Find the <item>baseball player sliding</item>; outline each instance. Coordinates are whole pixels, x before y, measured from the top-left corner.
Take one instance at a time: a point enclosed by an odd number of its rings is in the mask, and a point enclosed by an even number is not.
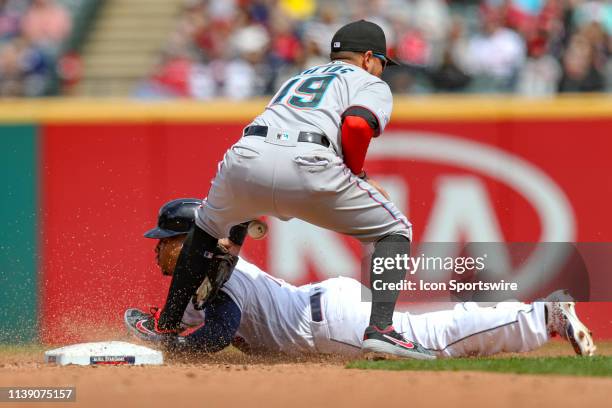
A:
[[[221,289],[219,295],[202,308],[200,299],[195,294],[182,317],[183,335],[163,338],[145,335],[137,326],[149,315],[136,309],[128,309],[125,314],[126,326],[142,339],[163,341],[170,351],[217,352],[232,343],[245,352],[300,354],[325,353],[351,356],[361,352],[363,345],[362,333],[369,324],[370,303],[361,301],[361,284],[356,280],[342,277],[297,287],[269,275],[240,258],[233,274]],[[546,343],[551,336],[557,334],[569,340],[577,354],[585,356],[593,355],[596,349],[589,331],[576,315],[574,302],[564,291],[557,291],[541,302],[535,302],[531,305],[517,302],[505,302],[493,307],[480,307],[471,302],[457,304],[454,309],[417,315],[395,312],[393,316],[393,324],[399,332],[420,343],[426,350],[439,357],[454,357],[495,354],[501,352],[524,352],[536,349]],[[178,199],[165,204],[160,211],[157,227],[145,233],[145,237],[160,239],[156,248],[157,262],[164,275],[172,275],[181,248],[193,223],[196,210],[201,202],[196,199]]]
[[[136,323],[134,327],[143,336],[153,340],[162,336],[174,336],[179,333],[181,320],[192,295],[204,283],[208,302],[212,300],[231,273],[235,265],[232,257],[217,245],[219,239],[227,236],[237,249],[242,245],[246,231],[245,223],[260,216],[273,216],[283,220],[298,218],[315,225],[354,237],[364,243],[374,243],[373,258],[408,256],[412,234],[411,224],[389,199],[385,191],[365,174],[363,166],[370,141],[383,133],[392,112],[392,96],[388,85],[380,79],[385,66],[397,64],[386,55],[386,40],[382,29],[374,23],[361,20],[342,26],[331,39],[330,63],[305,70],[287,81],[273,97],[264,111],[245,128],[241,138],[226,153],[206,198],[197,211],[194,227],[189,231],[177,261],[164,308]],[[363,329],[363,342],[353,339],[351,344],[360,344],[364,350],[420,359],[436,358],[433,353],[419,345],[407,330],[403,336],[393,327],[394,311],[399,291],[395,290],[373,291],[369,319]],[[393,287],[405,278],[406,271],[396,267],[379,276],[370,271],[370,279],[383,280],[381,287]],[[240,277],[248,276],[253,267],[246,267]],[[274,291],[276,296],[285,296],[285,291]]]

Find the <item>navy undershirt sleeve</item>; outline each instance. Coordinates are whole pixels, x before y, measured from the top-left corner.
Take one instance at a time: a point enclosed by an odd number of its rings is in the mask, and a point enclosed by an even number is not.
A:
[[[224,292],[220,292],[212,303],[205,308],[205,322],[203,326],[191,334],[185,337],[183,346],[193,351],[212,353],[219,351],[229,346],[237,331],[241,320],[241,313],[237,304]]]

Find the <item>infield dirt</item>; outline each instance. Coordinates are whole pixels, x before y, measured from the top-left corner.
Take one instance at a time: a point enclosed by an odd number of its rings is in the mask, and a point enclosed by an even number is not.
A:
[[[209,407],[352,407],[406,406],[413,407],[547,407],[582,406],[590,408],[608,406],[612,397],[612,378],[576,377],[548,375],[542,376],[472,372],[399,372],[344,369],[347,360],[340,358],[318,358],[295,360],[284,358],[251,358],[234,351],[220,354],[211,359],[196,362],[172,361],[163,366],[151,367],[103,367],[49,366],[42,363],[42,352],[29,350],[0,353],[0,386],[75,386],[77,391],[77,403],[18,403],[19,407],[40,407],[46,405],[54,407],[157,407],[172,408],[186,406]],[[529,355],[572,355],[571,347],[565,342],[552,342],[550,345]],[[601,344],[600,354],[612,355],[612,344]]]

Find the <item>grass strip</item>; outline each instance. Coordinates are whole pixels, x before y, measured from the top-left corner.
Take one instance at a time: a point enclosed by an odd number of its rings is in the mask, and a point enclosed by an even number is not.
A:
[[[582,357],[568,357],[537,357],[533,358],[525,357],[495,358],[467,358],[439,359],[431,361],[413,360],[383,360],[377,361],[359,360],[348,363],[347,368],[354,369],[368,369],[402,371],[480,371],[504,373],[529,374],[554,374],[559,375],[582,376],[612,377],[612,356],[598,356],[586,358]]]

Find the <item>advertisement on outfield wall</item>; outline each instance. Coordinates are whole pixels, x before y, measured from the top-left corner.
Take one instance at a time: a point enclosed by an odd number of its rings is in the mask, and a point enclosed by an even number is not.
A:
[[[87,321],[87,315],[102,308],[106,313],[94,317],[100,324],[120,328],[120,314],[126,307],[144,307],[163,304],[169,280],[162,278],[154,263],[154,243],[141,237],[155,222],[159,206],[176,197],[204,197],[225,150],[240,137],[243,122],[209,123],[52,124],[41,128],[42,243],[41,334],[44,341],[61,342],[83,335],[70,323],[78,314],[78,321]],[[611,148],[612,120],[528,120],[449,121],[393,121],[386,133],[372,143],[366,163],[369,175],[384,184],[394,201],[413,223],[414,244],[442,242],[528,243],[532,246],[523,257],[520,270],[527,285],[539,285],[531,271],[555,262],[563,253],[554,256],[534,243],[604,242],[612,240],[608,211],[612,187],[600,179],[611,169],[607,155]],[[268,217],[270,232],[265,240],[248,242],[242,254],[272,275],[298,285],[340,275],[359,279],[363,249],[356,241],[296,220],[284,222]],[[600,286],[586,283],[585,300],[611,300],[604,294],[590,291]],[[612,337],[608,320],[599,322],[598,332]],[[506,262],[506,270],[513,261],[498,255],[496,262]],[[598,316],[592,303],[583,306]],[[419,310],[424,305],[402,305]],[[437,300],[449,301],[448,295]]]

